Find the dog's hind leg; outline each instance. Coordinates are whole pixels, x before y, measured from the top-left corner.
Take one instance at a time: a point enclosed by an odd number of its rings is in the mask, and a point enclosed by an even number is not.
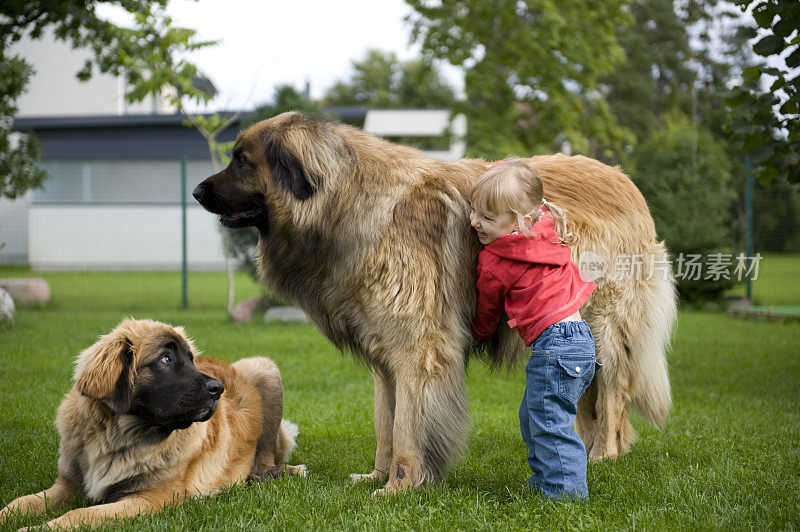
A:
[[[591,447],[594,443],[594,439],[597,429],[597,421],[598,417],[597,410],[598,378],[600,377],[595,377],[587,389],[581,397],[577,405],[577,414],[575,424],[575,430],[584,442],[587,452],[591,452]]]
[[[56,480],[52,487],[37,493],[20,497],[14,500],[4,507],[0,512],[0,524],[9,518],[11,514],[19,512],[22,515],[38,515],[46,512],[48,508],[66,503],[72,501],[79,491],[69,484],[64,478],[59,476]]]
[[[395,399],[395,382],[380,369],[374,367],[373,371],[374,387],[374,419],[376,442],[376,450],[374,470],[368,474],[351,474],[350,479],[355,482],[382,480],[388,476],[392,458],[392,434],[394,421]]]
[[[281,376],[277,367],[271,359],[264,357],[252,357],[239,360],[232,365],[240,375],[256,388],[261,398],[262,412],[262,431],[258,441],[251,477],[262,477],[268,469],[273,467],[282,460],[285,453],[280,452],[281,423],[283,408],[283,400]]]
[[[628,402],[648,420],[657,426],[663,426],[671,405],[671,395],[666,356],[671,334],[677,315],[677,296],[667,254],[663,244],[657,243],[643,255],[653,260],[646,260],[640,278],[623,280],[608,280],[602,283],[587,307],[585,315],[597,342],[597,358],[604,366],[597,372],[596,399],[593,410],[584,400],[581,405],[576,428],[586,444],[591,459],[615,458],[621,454],[627,453],[636,436],[628,417],[626,406]]]
[[[606,458],[615,459],[618,455],[627,453],[636,436],[627,414],[626,404],[631,399],[631,380],[629,359],[632,355],[630,345],[623,326],[625,320],[630,319],[626,314],[624,296],[626,292],[616,281],[605,281],[592,297],[591,304],[583,312],[596,341],[597,361],[604,365],[596,373],[593,384],[579,403],[579,412],[576,422],[576,429],[588,450],[590,459],[597,460]],[[594,405],[588,404],[594,398]]]
[[[280,477],[285,474],[305,477],[307,473],[307,467],[304,465],[290,465],[286,463],[296,446],[296,438],[299,433],[298,426],[287,420],[281,420],[277,440],[273,453],[269,454],[263,454],[256,460],[262,460],[261,463],[257,462],[248,480],[254,480],[263,481]],[[271,465],[263,460],[270,456],[275,456]]]

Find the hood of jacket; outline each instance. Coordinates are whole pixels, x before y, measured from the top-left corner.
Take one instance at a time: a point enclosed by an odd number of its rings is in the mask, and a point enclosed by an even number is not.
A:
[[[545,212],[532,227],[532,234],[513,233],[500,237],[483,249],[497,256],[507,259],[523,262],[561,266],[570,261],[570,249],[561,243],[555,229],[551,212]]]

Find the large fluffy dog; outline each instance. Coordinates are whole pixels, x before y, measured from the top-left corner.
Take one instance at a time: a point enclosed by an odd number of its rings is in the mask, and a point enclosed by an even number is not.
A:
[[[253,478],[267,478],[286,472],[304,475],[305,467],[282,464],[294,449],[297,426],[282,420],[282,388],[279,370],[269,358],[245,358],[231,365],[208,357],[194,359],[195,348],[182,329],[147,320],[127,320],[78,356],[74,386],[58,408],[56,423],[60,437],[58,476],[52,488],[16,499],[0,512],[0,522],[12,512],[43,513],[47,508],[72,501],[79,492],[98,505],[72,510],[49,522],[49,526],[68,527],[156,510],[191,496],[208,495],[224,487]]]
[[[333,343],[367,360],[374,374],[377,451],[373,473],[353,476],[354,480],[389,477],[385,489],[394,490],[437,478],[463,445],[468,422],[463,373],[471,342],[469,326],[474,314],[476,262],[479,245],[469,225],[467,195],[472,183],[487,168],[484,160],[466,160],[450,163],[429,159],[417,150],[389,143],[342,124],[320,120],[298,113],[286,113],[248,128],[237,139],[229,167],[198,184],[193,196],[228,227],[256,226],[261,231],[258,252],[260,273],[268,288],[298,304]],[[582,251],[592,251],[614,269],[618,259],[634,260],[640,271],[629,278],[598,278],[599,288],[582,310],[597,340],[598,359],[605,365],[582,401],[576,427],[595,460],[627,452],[635,436],[626,411],[629,401],[657,425],[664,421],[671,403],[665,351],[676,313],[674,283],[663,244],[657,241],[652,217],[640,192],[622,172],[587,158],[557,155],[529,159],[544,181],[545,197],[568,210],[577,241],[572,250],[574,260]],[[488,349],[494,363],[510,363],[525,351],[517,334],[504,325]]]

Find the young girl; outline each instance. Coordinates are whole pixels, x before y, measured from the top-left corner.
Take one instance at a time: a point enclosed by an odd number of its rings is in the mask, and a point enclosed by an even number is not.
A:
[[[595,374],[595,343],[587,323],[581,320],[579,310],[597,286],[593,282],[583,280],[576,265],[570,261],[570,249],[562,243],[571,236],[566,230],[564,213],[542,199],[542,183],[536,171],[519,159],[497,163],[478,179],[471,193],[471,223],[484,247],[478,258],[478,296],[476,314],[471,331],[476,339],[486,339],[494,334],[504,311],[526,344],[532,347],[532,355],[526,367],[526,387],[519,413],[522,436],[529,450],[528,461],[533,472],[528,485],[548,497],[559,499],[565,496],[581,499],[589,497],[586,479],[586,449],[573,428],[579,399]],[[554,213],[561,233],[555,229]]]

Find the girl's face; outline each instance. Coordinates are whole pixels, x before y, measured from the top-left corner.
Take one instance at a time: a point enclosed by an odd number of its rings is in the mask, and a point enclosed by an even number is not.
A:
[[[516,217],[511,213],[498,214],[473,207],[470,214],[470,220],[472,227],[476,230],[480,244],[487,245],[504,235],[508,234],[517,229]]]

